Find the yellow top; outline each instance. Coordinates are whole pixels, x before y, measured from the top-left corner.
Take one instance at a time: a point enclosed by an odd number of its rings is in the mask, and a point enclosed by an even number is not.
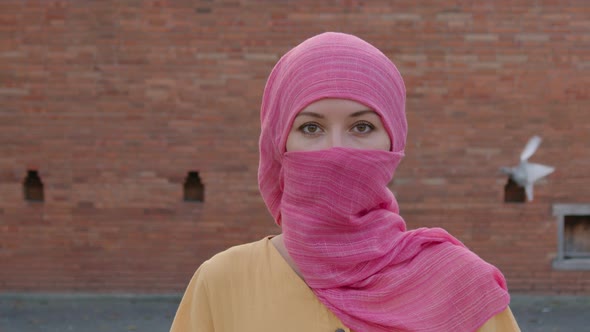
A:
[[[333,313],[324,306],[305,283],[291,268],[272,244],[269,237],[259,241],[234,247],[216,255],[201,265],[191,280],[180,304],[170,332],[228,332],[232,331],[249,332],[290,332],[350,332]],[[476,331],[481,332],[511,332],[520,330],[509,308],[494,317]]]

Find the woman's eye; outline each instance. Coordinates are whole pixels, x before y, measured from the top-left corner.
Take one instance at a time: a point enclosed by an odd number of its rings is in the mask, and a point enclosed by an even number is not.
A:
[[[361,122],[363,123],[357,123],[354,127],[354,131],[361,134],[365,134],[368,133],[374,129],[374,126],[369,123]]]
[[[300,129],[303,133],[308,134],[315,134],[319,132],[320,130],[319,126],[317,124],[309,123],[301,126]]]

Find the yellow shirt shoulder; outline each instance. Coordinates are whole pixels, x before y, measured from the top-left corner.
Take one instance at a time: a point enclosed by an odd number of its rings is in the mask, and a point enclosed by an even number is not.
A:
[[[274,247],[267,237],[260,241],[234,247],[216,255],[201,265],[192,278],[181,301],[171,328],[170,332],[222,332],[239,331],[243,332],[288,331],[326,332],[343,331],[350,332],[333,313],[320,302],[312,291],[294,272]],[[490,319],[478,332],[503,332],[520,331],[508,307],[506,310]]]

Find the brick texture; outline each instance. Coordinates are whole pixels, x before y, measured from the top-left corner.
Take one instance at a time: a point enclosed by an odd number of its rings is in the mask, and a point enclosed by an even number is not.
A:
[[[408,91],[407,114],[410,128],[405,158],[392,185],[409,228],[439,226],[449,230],[482,257],[502,268],[512,292],[590,294],[590,271],[554,271],[550,265],[557,252],[557,227],[551,209],[553,203],[590,203],[590,4],[586,1],[504,1],[487,2],[441,1],[138,1],[45,1],[5,0],[0,2],[0,291],[102,291],[159,292],[182,291],[199,263],[226,247],[278,233],[257,191],[259,108],[266,77],[280,55],[307,37],[327,30],[354,33],[379,47],[397,64],[404,77]],[[555,166],[557,171],[535,187],[535,202],[503,204],[505,177],[498,172],[499,166],[515,165],[527,139],[537,133],[545,139],[532,161]],[[183,181],[189,171],[198,171],[205,186],[205,203],[183,202]],[[38,170],[46,191],[44,203],[23,200],[23,182],[28,170]]]

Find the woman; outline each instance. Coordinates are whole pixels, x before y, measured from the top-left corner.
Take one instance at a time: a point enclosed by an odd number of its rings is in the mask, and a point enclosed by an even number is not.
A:
[[[283,56],[272,71],[265,88],[261,111],[259,188],[267,206],[283,234],[226,250],[202,264],[192,279],[178,309],[171,331],[508,331],[520,331],[508,307],[509,299],[504,278],[496,268],[482,260],[445,231],[438,228],[407,231],[394,196],[387,187],[403,155],[407,130],[405,111],[405,85],[395,65],[376,48],[355,36],[339,33],[324,33],[306,40]]]

